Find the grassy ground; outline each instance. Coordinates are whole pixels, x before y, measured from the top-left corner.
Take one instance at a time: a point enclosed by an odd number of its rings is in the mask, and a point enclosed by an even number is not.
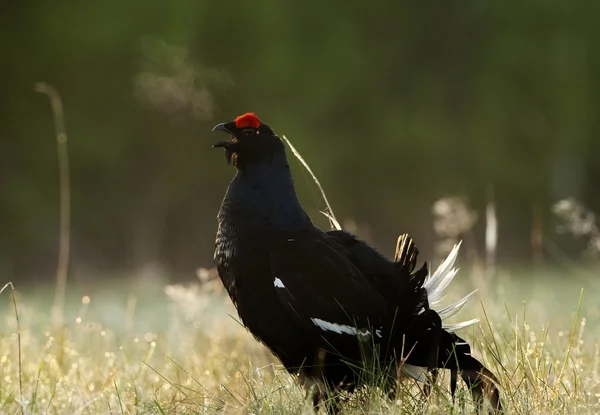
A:
[[[17,327],[10,289],[0,296],[0,413],[116,414],[142,413],[311,413],[311,405],[304,400],[302,391],[262,346],[235,321],[235,312],[218,286],[165,287],[159,283],[125,283],[120,286],[68,287],[64,325],[53,328],[49,316],[48,288],[16,294],[21,331],[21,359],[19,355]],[[457,318],[482,317],[482,322],[460,333],[474,344],[475,353],[502,381],[501,393],[508,413],[546,414],[563,413],[600,413],[599,343],[600,325],[600,291],[588,277],[567,273],[525,278],[517,273],[497,276],[499,283],[478,294]],[[348,400],[344,413],[469,413],[473,410],[468,392],[462,384],[454,406],[448,392],[448,376],[442,376],[430,399],[425,400],[413,381],[404,380],[401,395],[393,402],[382,397],[374,387],[363,392],[360,399]],[[473,286],[463,271],[459,280],[448,290],[457,298]],[[578,302],[583,287],[583,301]]]

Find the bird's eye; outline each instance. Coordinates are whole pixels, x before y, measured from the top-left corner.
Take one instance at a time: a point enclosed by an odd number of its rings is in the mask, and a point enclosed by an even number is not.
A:
[[[253,128],[244,128],[243,131],[245,135],[252,135],[257,133],[257,130]]]

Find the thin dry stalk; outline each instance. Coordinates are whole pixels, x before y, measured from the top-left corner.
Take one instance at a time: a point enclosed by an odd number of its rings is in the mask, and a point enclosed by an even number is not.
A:
[[[11,286],[11,291],[12,299],[16,322],[17,328],[17,335],[18,357],[18,371],[20,402],[21,413],[24,414],[23,388],[22,377],[22,358],[21,335],[21,329],[20,322],[15,294],[15,289],[13,283],[9,282],[0,290],[0,295],[7,287]]]
[[[296,157],[311,176],[318,187],[320,191],[324,201],[326,205],[327,211],[322,213],[329,219],[332,229],[341,230],[341,226],[339,222],[336,218],[325,193],[318,179],[306,161],[302,157],[300,154],[291,143],[287,137],[284,134],[282,137],[290,148],[294,156]]]
[[[54,119],[56,135],[59,171],[60,201],[60,216],[59,249],[56,279],[55,295],[52,312],[53,322],[57,326],[62,324],[63,314],[63,308],[65,299],[70,249],[70,178],[68,154],[67,137],[64,121],[64,115],[62,101],[60,95],[53,86],[39,81],[35,86],[35,91],[46,94],[49,97]]]

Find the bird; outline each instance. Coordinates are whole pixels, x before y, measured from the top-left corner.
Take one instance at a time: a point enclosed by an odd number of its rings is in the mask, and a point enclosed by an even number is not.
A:
[[[489,403],[489,413],[501,413],[502,407],[496,376],[471,354],[471,346],[454,332],[478,321],[477,319],[449,325],[444,321],[460,310],[474,292],[451,305],[437,310],[443,293],[456,274],[455,264],[461,244],[456,245],[435,272],[431,273],[426,263],[417,268],[419,250],[410,236],[404,233],[398,238],[394,258],[388,258],[353,234],[342,229],[323,230],[315,225],[300,203],[282,139],[254,113],[249,112],[217,125],[212,130],[227,133],[230,139],[212,145],[224,150],[227,163],[235,166],[236,172],[227,189],[218,212],[214,259],[218,274],[245,328],[260,342],[265,345],[291,374],[297,376],[315,406],[326,404],[331,413],[339,411],[337,391],[352,391],[375,379],[364,374],[375,366],[382,375],[384,388],[390,397],[396,396],[399,377],[407,375],[430,387],[440,369],[450,370],[450,388],[454,398],[459,374],[470,390],[480,412],[485,398]]]

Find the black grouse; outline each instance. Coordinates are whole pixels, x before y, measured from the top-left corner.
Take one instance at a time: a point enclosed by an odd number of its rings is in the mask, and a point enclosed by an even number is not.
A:
[[[461,300],[438,311],[432,309],[441,299],[441,295],[456,273],[454,266],[459,246],[455,247],[436,272],[430,274],[426,264],[416,270],[418,252],[409,236],[399,237],[394,260],[390,260],[353,235],[342,230],[323,231],[313,224],[297,197],[283,142],[271,129],[252,113],[246,113],[232,121],[216,125],[213,129],[231,134],[231,140],[218,143],[213,147],[224,148],[227,161],[236,167],[237,173],[228,187],[219,213],[214,257],[219,275],[245,326],[256,338],[270,349],[290,373],[297,374],[309,389],[316,406],[332,390],[343,389],[352,391],[367,380],[361,368],[370,360],[376,360],[388,380],[385,386],[390,395],[395,391],[399,371],[427,384],[441,368],[451,370],[451,391],[454,396],[458,373],[471,389],[479,408],[485,395],[491,405],[491,411],[501,411],[496,377],[471,355],[470,346],[453,332],[478,321],[474,320],[447,326],[441,321],[459,311],[472,293]]]

